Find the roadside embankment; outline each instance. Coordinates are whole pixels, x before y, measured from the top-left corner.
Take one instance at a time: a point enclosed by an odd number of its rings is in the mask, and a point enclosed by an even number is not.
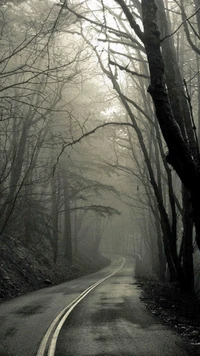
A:
[[[41,254],[34,252],[36,251],[26,248],[18,239],[8,236],[1,240],[0,249],[0,302],[26,293],[35,290],[46,287],[46,286],[58,284],[63,282],[98,270],[104,267],[110,263],[109,259],[99,254],[93,257],[89,256],[79,256],[71,263],[62,257],[60,257],[57,264],[55,265],[48,259]]]

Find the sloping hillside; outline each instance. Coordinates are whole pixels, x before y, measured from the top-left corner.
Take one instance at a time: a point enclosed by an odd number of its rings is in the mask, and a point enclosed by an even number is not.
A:
[[[92,272],[103,267],[109,263],[108,259],[100,255],[93,260],[87,256],[76,259],[73,264],[69,264],[66,260],[60,258],[58,263],[55,267],[47,258],[42,255],[37,255],[35,251],[25,248],[21,242],[17,239],[6,235],[1,242],[0,247],[0,301],[2,301],[17,296],[21,295],[29,291],[35,290],[50,285],[61,283],[84,274]]]

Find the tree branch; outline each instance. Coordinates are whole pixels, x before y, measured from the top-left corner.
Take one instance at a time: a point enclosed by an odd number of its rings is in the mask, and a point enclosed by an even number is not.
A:
[[[71,142],[67,143],[63,143],[62,148],[58,156],[55,164],[53,168],[53,174],[55,173],[56,167],[58,164],[61,156],[67,147],[71,147],[76,144],[80,142],[85,138],[93,134],[98,130],[107,126],[128,126],[133,127],[133,125],[132,123],[122,122],[107,122],[105,123],[104,123],[95,127],[95,128],[87,132],[81,136],[77,139],[76,139]]]
[[[131,27],[143,43],[144,41],[144,35],[140,28],[140,27],[136,22],[131,12],[126,4],[124,0],[115,0],[115,2],[119,4],[123,11],[127,19],[128,20]]]
[[[130,75],[141,77],[146,79],[150,79],[151,78],[147,75],[138,73],[134,71],[130,70],[129,70],[127,66],[125,67],[111,60],[109,61],[110,65],[112,65],[117,66],[120,70],[125,71],[128,73],[132,74]]]

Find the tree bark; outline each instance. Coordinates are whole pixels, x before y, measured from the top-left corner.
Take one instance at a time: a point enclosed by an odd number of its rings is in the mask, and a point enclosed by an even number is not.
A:
[[[142,5],[144,32],[144,42],[148,59],[151,78],[151,82],[148,90],[154,102],[156,113],[162,133],[168,147],[169,151],[167,156],[167,160],[176,171],[186,188],[190,191],[193,209],[193,219],[196,231],[196,242],[200,250],[200,210],[199,206],[200,196],[200,188],[199,183],[200,179],[199,160],[197,163],[192,156],[190,150],[181,133],[181,131],[174,117],[166,88],[163,57],[162,56],[160,46],[160,33],[157,24],[157,7],[154,0],[143,0]]]
[[[183,217],[183,229],[184,227],[183,236],[183,245],[182,249],[183,267],[183,271],[185,278],[185,283],[183,287],[184,291],[190,294],[194,294],[194,276],[193,255],[193,222],[191,216],[192,209],[191,204],[191,200],[189,192],[183,187],[182,193],[183,199],[184,214]]]
[[[60,181],[56,182],[56,177],[54,176],[53,175],[51,183],[52,193],[52,231],[53,235],[52,237],[53,257],[54,263],[56,264],[58,256],[58,248],[59,228],[59,210],[60,186],[59,182]],[[58,179],[59,181],[59,176]]]
[[[64,202],[64,230],[63,234],[64,250],[64,255],[66,259],[70,262],[72,262],[72,256],[73,258],[72,249],[72,238],[71,225],[70,208],[69,195],[68,182],[64,172],[63,178],[63,182]]]

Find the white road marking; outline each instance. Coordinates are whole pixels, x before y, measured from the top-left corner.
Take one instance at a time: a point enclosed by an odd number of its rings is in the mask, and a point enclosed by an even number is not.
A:
[[[125,263],[125,259],[123,257],[123,262],[122,264],[116,271],[94,283],[94,284],[89,287],[84,291],[76,298],[61,311],[51,324],[42,340],[36,356],[44,356],[45,352],[46,351],[48,342],[50,342],[50,344],[48,352],[48,356],[54,356],[56,347],[57,339],[59,335],[61,329],[64,323],[72,311],[80,301],[86,297],[92,290],[109,278],[110,278],[120,271],[123,267]],[[51,334],[52,334],[53,330],[55,330],[51,338],[50,338]]]

